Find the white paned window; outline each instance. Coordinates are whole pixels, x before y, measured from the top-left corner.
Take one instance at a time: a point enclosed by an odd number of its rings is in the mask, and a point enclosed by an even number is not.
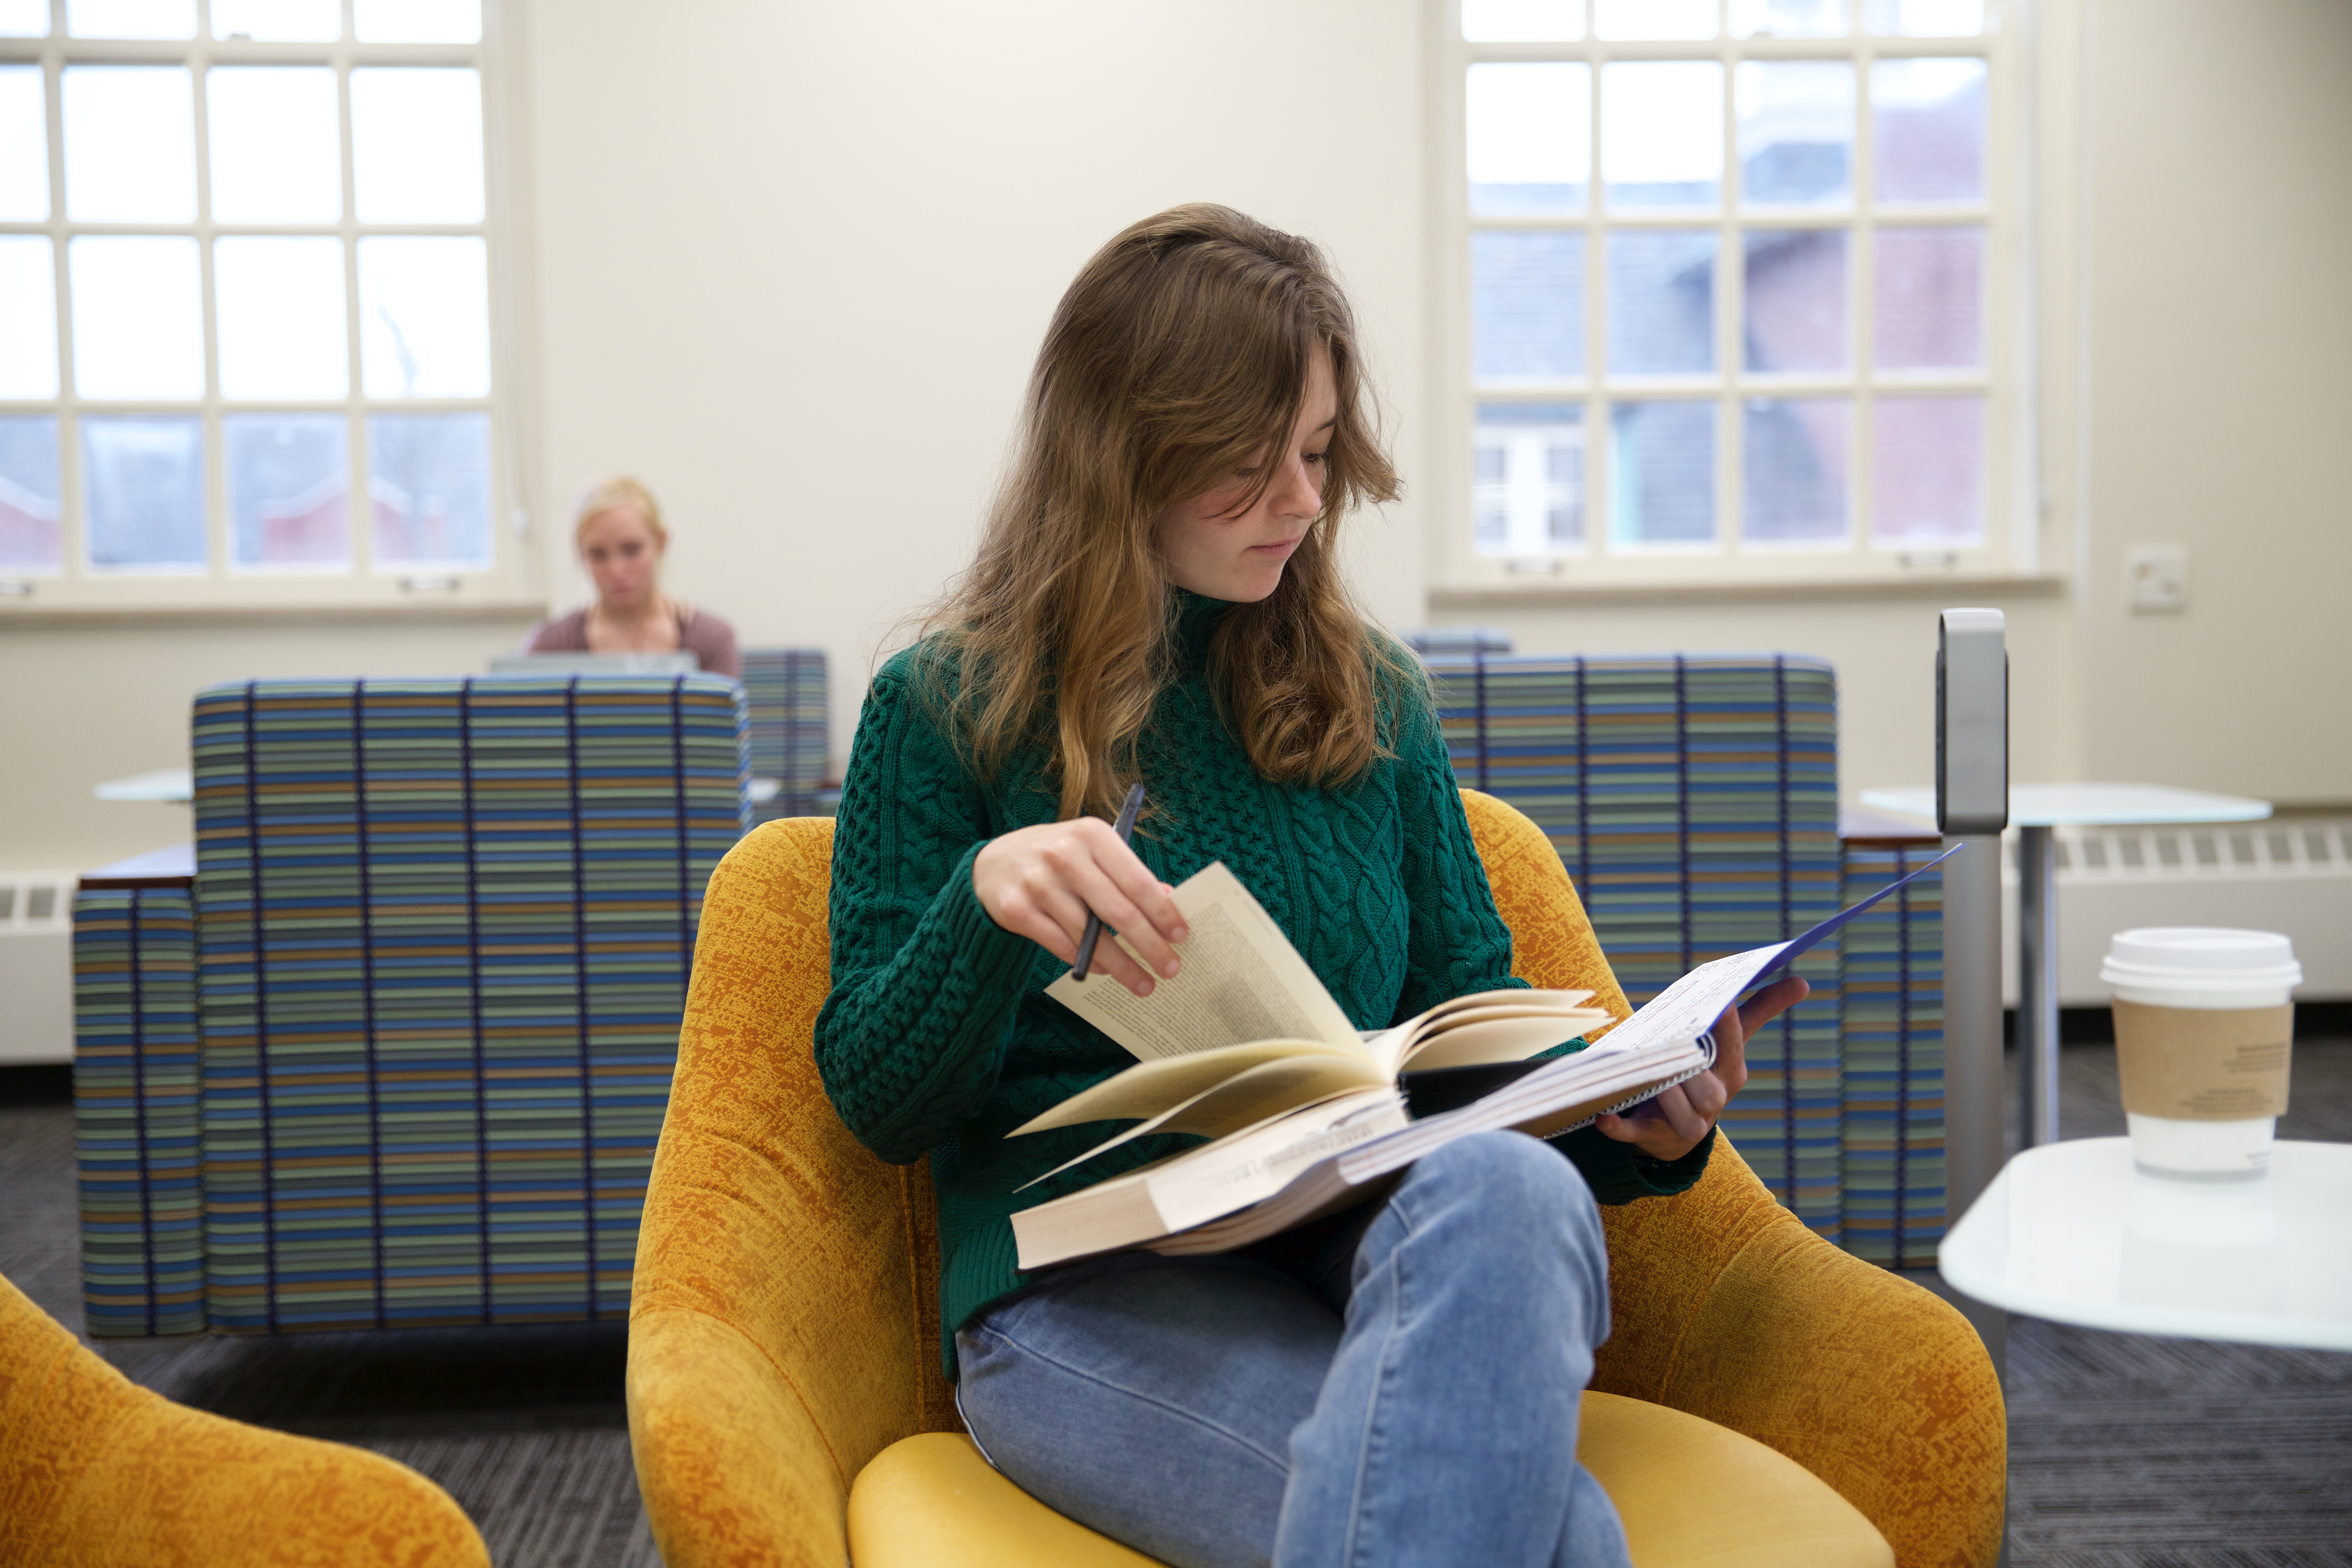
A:
[[[459,593],[500,603],[519,596],[518,494],[503,444],[510,419],[499,330],[496,112],[480,0],[0,0],[0,607],[358,605]]]
[[[1466,590],[1543,578],[1599,588],[1709,581],[1864,581],[1961,568],[1999,574],[2031,566],[2004,518],[2030,457],[2013,337],[2022,313],[2013,139],[2003,127],[2015,65],[1982,0],[1453,0],[1444,5],[1446,218],[1459,258],[1440,271],[1457,351],[1444,361],[1442,403],[1457,419],[1447,582]]]

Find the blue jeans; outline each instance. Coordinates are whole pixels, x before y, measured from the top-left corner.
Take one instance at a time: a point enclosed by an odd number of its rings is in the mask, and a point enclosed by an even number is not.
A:
[[[1317,1257],[1173,1258],[1131,1252],[1066,1266],[974,1318],[959,1331],[960,1405],[978,1444],[1003,1473],[1055,1510],[1179,1568],[1276,1563],[1284,1568],[1626,1568],[1625,1539],[1610,1499],[1575,1458],[1579,1401],[1608,1328],[1606,1256],[1597,1208],[1577,1170],[1555,1151],[1517,1132],[1486,1132],[1455,1142],[1412,1166],[1383,1204],[1358,1211]]]

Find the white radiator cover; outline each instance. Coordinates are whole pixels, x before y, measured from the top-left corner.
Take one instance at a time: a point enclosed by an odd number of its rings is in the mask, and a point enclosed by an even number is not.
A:
[[[2148,926],[2216,926],[2274,931],[2289,935],[2305,975],[2299,1000],[2352,1000],[2352,818],[2299,818],[2225,826],[2053,829],[2058,849],[2059,997],[2062,1005],[2105,1005],[2112,994],[2096,974],[2112,933]],[[2005,1003],[2017,1004],[2015,830],[2005,844],[2003,977]]]
[[[73,1056],[73,982],[71,958],[71,910],[79,875],[69,872],[0,871],[0,1066],[69,1063]]]

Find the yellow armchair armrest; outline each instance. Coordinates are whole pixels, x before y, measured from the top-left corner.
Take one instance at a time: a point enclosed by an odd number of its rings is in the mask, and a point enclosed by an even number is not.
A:
[[[632,1300],[627,1390],[634,1458],[656,1542],[671,1568],[740,1563],[844,1564],[849,1484],[877,1452],[911,1431],[960,1429],[939,1363],[933,1200],[925,1169],[882,1164],[844,1130],[818,1080],[811,1048],[814,1019],[829,989],[830,820],[795,819],[764,825],[736,845],[713,874],[706,897],[675,1078],[643,1214]]]

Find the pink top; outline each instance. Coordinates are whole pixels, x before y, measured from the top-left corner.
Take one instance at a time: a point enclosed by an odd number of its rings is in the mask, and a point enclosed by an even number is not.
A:
[[[695,654],[703,671],[741,679],[740,658],[732,627],[719,617],[688,605],[679,605],[678,648]],[[538,623],[525,637],[520,648],[523,653],[583,653],[592,651],[587,639],[587,606]]]

